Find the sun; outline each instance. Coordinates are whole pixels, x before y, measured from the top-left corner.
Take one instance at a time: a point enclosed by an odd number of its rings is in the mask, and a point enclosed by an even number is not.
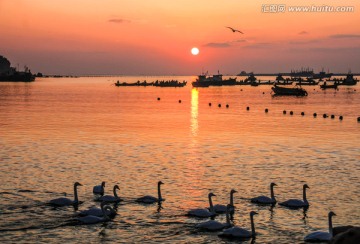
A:
[[[192,55],[198,55],[199,53],[199,49],[197,47],[193,47],[191,50]]]

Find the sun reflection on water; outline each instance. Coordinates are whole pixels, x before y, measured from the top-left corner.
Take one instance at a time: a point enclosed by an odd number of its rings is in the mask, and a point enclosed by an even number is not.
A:
[[[191,132],[193,136],[197,136],[198,132],[198,90],[196,89],[192,89],[191,94]]]

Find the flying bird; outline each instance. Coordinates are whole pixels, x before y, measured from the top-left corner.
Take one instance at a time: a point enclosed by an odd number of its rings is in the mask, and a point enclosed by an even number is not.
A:
[[[228,28],[233,32],[235,33],[236,32],[240,32],[238,33],[244,34],[244,33],[238,30],[231,27],[225,27]]]

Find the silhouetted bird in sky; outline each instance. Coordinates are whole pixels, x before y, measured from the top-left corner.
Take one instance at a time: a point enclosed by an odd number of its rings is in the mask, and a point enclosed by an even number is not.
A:
[[[231,27],[225,27],[228,28],[233,32],[235,33],[236,32],[240,32],[238,33],[244,34],[244,33],[238,30]]]

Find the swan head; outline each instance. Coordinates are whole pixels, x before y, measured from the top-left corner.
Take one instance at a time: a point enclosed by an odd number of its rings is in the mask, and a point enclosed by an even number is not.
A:
[[[113,189],[116,190],[116,189],[120,190],[119,186],[117,185],[115,185]]]
[[[159,180],[158,185],[160,185],[164,184],[161,180],[160,182]]]
[[[232,189],[230,192],[230,194],[233,194],[237,192],[236,190]]]
[[[213,196],[217,196],[215,194],[211,193],[209,193],[208,196],[210,198]]]
[[[259,214],[257,212],[253,211],[250,212],[250,217],[254,217],[252,216]]]
[[[331,210],[328,214],[329,217],[336,216],[336,214],[332,211]]]
[[[270,186],[271,187],[277,186],[277,184],[275,183],[271,183]]]
[[[81,186],[82,186],[82,184],[78,182],[75,182],[74,185],[74,187]]]
[[[101,184],[101,185],[104,189],[105,186],[105,184],[104,180]]]
[[[303,187],[303,189],[307,189],[306,188],[310,189],[310,187],[306,184],[304,184]]]

